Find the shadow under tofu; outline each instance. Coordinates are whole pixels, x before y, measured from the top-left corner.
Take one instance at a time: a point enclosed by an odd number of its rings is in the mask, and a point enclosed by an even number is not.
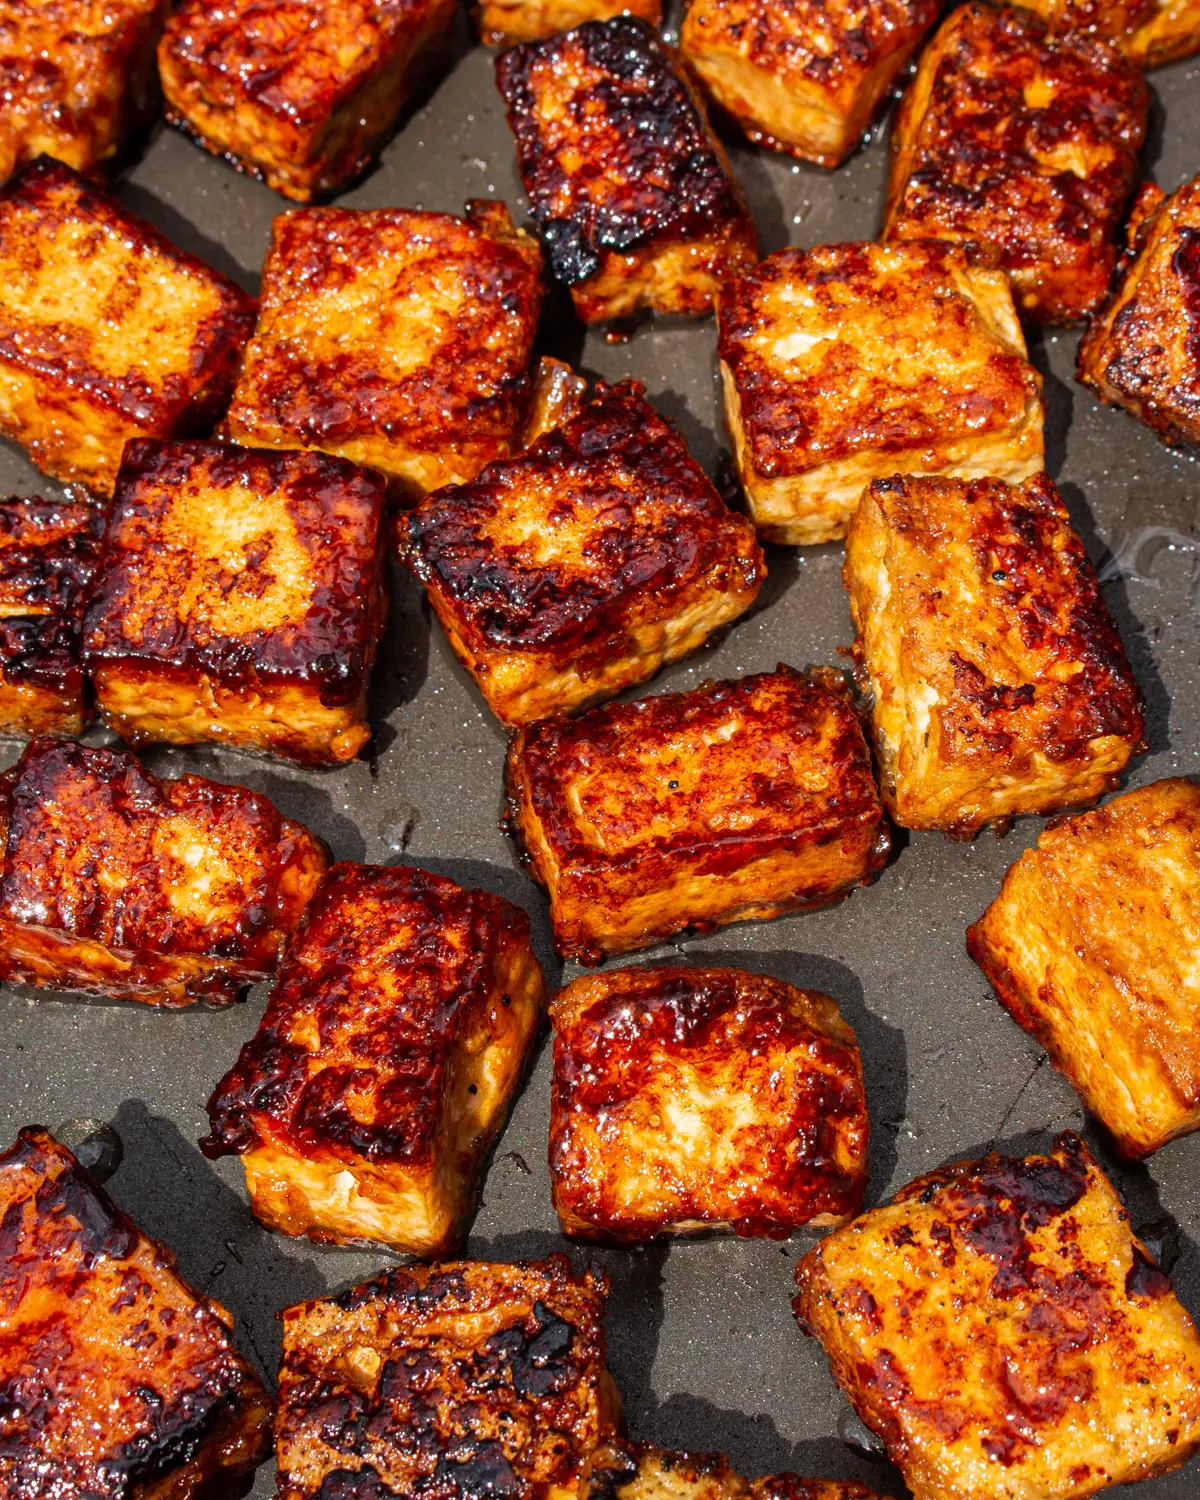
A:
[[[385,627],[379,643],[369,697],[369,715],[374,737],[369,753],[375,759],[397,742],[397,728],[391,721],[392,714],[415,698],[428,674],[431,630],[431,610],[423,587],[410,570],[389,559],[389,607]]]
[[[226,276],[244,290],[257,298],[260,288],[260,270],[244,268],[222,244],[206,235],[188,219],[143,186],[126,180],[113,184],[113,191],[126,209],[149,222],[177,247],[195,256]]]
[[[1029,361],[1042,377],[1045,408],[1044,433],[1044,470],[1057,480],[1066,460],[1068,434],[1072,421],[1075,398],[1074,389],[1052,372],[1043,330],[1027,329],[1026,333]]]

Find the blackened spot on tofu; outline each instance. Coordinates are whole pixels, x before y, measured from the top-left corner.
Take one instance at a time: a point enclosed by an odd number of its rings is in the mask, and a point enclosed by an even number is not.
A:
[[[454,1492],[464,1500],[515,1500],[522,1494],[524,1487],[512,1468],[499,1442],[470,1440],[463,1441],[438,1460],[434,1480],[450,1481]]]
[[[395,1491],[385,1484],[374,1468],[367,1467],[355,1472],[344,1470],[333,1471],[326,1476],[317,1495],[317,1500],[394,1500]]]
[[[1172,1289],[1168,1278],[1163,1272],[1139,1247],[1134,1245],[1132,1263],[1126,1277],[1125,1286],[1127,1295],[1131,1298],[1152,1299],[1167,1295]]]
[[[493,1336],[485,1346],[485,1353],[498,1358],[511,1368],[511,1382],[518,1395],[539,1397],[564,1391],[578,1382],[579,1372],[572,1357],[576,1329],[548,1309],[541,1301],[536,1301],[533,1308],[531,1329],[527,1325],[518,1325]]]
[[[66,1169],[55,1179],[48,1178],[37,1191],[36,1199],[37,1213],[55,1221],[54,1236],[55,1247],[61,1254],[77,1248],[85,1268],[92,1269],[100,1259],[123,1259],[131,1253],[136,1243],[136,1230],[118,1212],[104,1193],[97,1189],[79,1170]]]

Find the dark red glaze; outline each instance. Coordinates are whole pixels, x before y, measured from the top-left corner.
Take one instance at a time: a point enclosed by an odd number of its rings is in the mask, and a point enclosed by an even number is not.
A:
[[[0,503],[0,670],[6,682],[33,682],[75,700],[82,694],[83,680],[79,654],[79,638],[85,590],[94,574],[104,522],[103,511],[87,505],[15,497]]]

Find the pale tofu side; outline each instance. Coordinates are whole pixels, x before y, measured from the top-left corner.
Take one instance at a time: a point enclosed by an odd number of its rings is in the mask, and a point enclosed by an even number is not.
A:
[[[657,28],[662,22],[662,0],[483,0],[475,6],[481,39],[485,45],[501,47],[541,38],[569,30],[589,20],[600,20],[626,14],[638,16]]]
[[[858,1482],[803,1478],[790,1472],[748,1481],[734,1471],[726,1455],[719,1453],[669,1452],[646,1444],[622,1440],[602,1445],[589,1457],[580,1483],[579,1500],[881,1500]]]
[[[1155,67],[1193,55],[1200,50],[1200,0],[1161,0],[1154,13],[1138,27],[1129,41],[1123,45],[1123,50],[1145,68]]]

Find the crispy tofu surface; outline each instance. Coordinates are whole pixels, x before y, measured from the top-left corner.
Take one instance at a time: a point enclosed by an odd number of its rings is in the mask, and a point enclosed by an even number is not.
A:
[[[588,1459],[580,1485],[579,1500],[880,1500],[872,1492],[856,1482],[804,1478],[787,1472],[748,1482],[735,1472],[724,1454],[669,1452],[640,1443],[617,1441],[600,1446]]]
[[[1013,487],[994,480],[967,481],[897,477],[872,483],[848,529],[844,575],[857,632],[855,649],[872,701],[871,716],[884,803],[901,826],[970,838],[988,823],[1003,825],[1014,816],[1088,805],[1113,788],[1130,757],[1144,748],[1141,699],[1087,555],[1049,476],[1039,475]]]
[[[1034,14],[971,0],[949,14],[924,53],[895,119],[884,239],[935,238],[959,244],[977,264],[1003,269],[1010,276],[1019,312],[1036,323],[1071,323],[1085,318],[1105,300],[1115,263],[1115,233],[1138,172],[1137,157],[1145,136],[1147,92],[1138,68],[1102,39],[1073,32],[1054,37]]]
[[[1158,8],[1158,0],[1016,0],[1019,8],[1034,12],[1044,20],[1050,33],[1080,32],[1097,35],[1112,43],[1127,54],[1131,54],[1133,37],[1142,24],[1154,16]]]
[[[327,1500],[331,1493],[361,1500],[498,1495],[514,1500],[574,1500],[584,1457],[617,1432],[620,1400],[606,1368],[602,1321],[608,1282],[590,1271],[576,1277],[563,1254],[541,1262],[506,1264],[465,1261],[397,1269],[335,1298],[311,1301],[283,1312],[283,1354],[276,1430],[279,1500]]]
[[[1153,67],[1193,55],[1200,50],[1200,0],[1158,0],[1157,4],[1128,41],[1122,43],[1123,50],[1144,67]]]
[[[976,267],[955,247],[925,241],[892,244],[852,243],[780,251],[723,283],[718,299],[719,346],[726,413],[751,514],[762,535],[772,541],[802,545],[841,538],[868,482],[902,472],[1023,480],[1043,467],[1041,378],[1031,366],[1004,273]]]
[[[513,47],[497,59],[497,78],[517,145],[518,162],[553,277],[570,289],[577,314],[587,323],[623,321],[645,311],[696,317],[711,311],[716,284],[728,270],[756,259],[756,231],[723,152],[709,128],[702,105],[669,50],[644,20],[626,16],[583,24],[571,31]]]
[[[504,46],[549,36],[569,30],[589,20],[604,20],[619,15],[635,15],[656,27],[662,23],[662,0],[482,0],[475,6],[481,38],[487,45]]]
[[[40,1127],[30,1127],[0,1157],[0,1218],[4,1261],[0,1273],[0,1386],[4,1399],[0,1428],[0,1493],[11,1500],[199,1500],[202,1494],[228,1493],[266,1458],[270,1444],[270,1401],[259,1380],[231,1342],[231,1317],[217,1302],[194,1293],[180,1277],[169,1250],[144,1235],[89,1178],[70,1153]]]

